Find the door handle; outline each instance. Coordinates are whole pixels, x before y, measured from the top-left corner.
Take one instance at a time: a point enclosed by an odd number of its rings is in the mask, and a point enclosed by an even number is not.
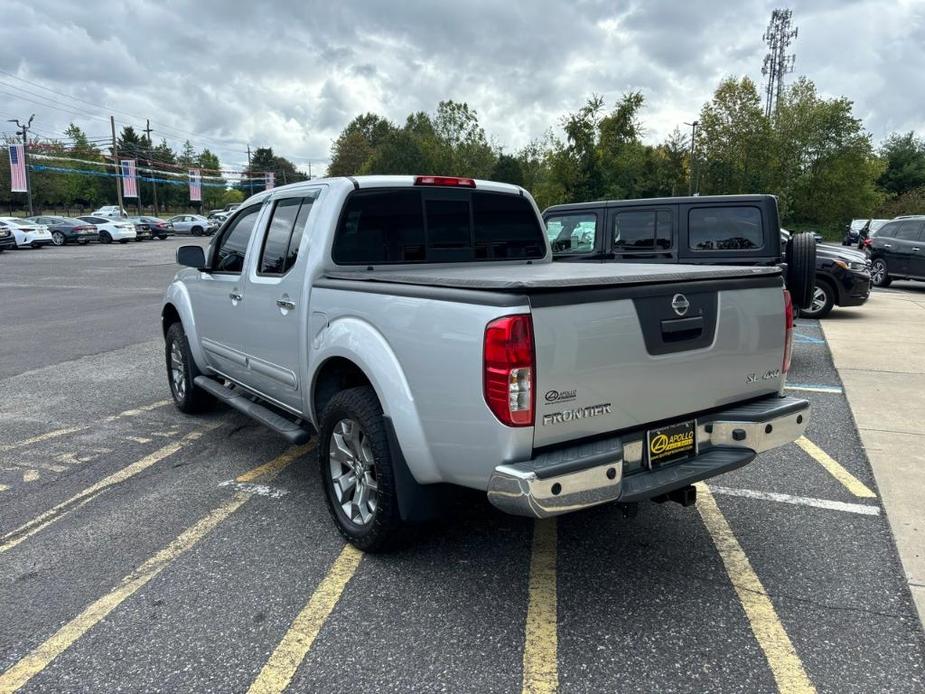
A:
[[[914,247],[911,249],[915,252],[919,251],[921,249],[918,247]]]
[[[244,296],[237,291],[231,291],[233,292],[229,293],[229,298],[233,301],[242,301]]]
[[[276,305],[281,308],[288,310],[292,310],[296,308],[296,303],[288,299],[282,298],[277,298],[276,301]]]
[[[887,248],[891,248],[892,246],[891,244],[885,243],[882,245]]]

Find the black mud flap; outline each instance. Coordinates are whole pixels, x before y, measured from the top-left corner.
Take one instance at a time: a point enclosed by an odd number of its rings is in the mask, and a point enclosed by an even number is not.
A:
[[[423,485],[417,482],[408,467],[400,447],[391,418],[383,416],[394,474],[400,514],[402,520],[411,523],[420,523],[439,519],[446,516],[451,505],[455,488],[448,484],[433,484]]]

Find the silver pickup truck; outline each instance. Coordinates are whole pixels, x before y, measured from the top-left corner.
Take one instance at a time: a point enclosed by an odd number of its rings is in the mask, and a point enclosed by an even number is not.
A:
[[[484,491],[492,505],[511,513],[545,518],[609,502],[629,504],[647,499],[695,502],[693,483],[745,465],[759,453],[795,440],[807,427],[808,402],[782,395],[792,343],[793,309],[778,267],[554,263],[539,211],[529,194],[518,186],[450,177],[375,176],[313,180],[274,189],[251,197],[226,222],[205,251],[199,245],[179,247],[176,261],[185,266],[166,291],[162,314],[169,385],[178,409],[192,414],[221,401],[301,444],[318,435],[318,462],[330,512],[341,533],[359,548],[376,552],[393,544],[405,523],[433,515],[452,484]]]

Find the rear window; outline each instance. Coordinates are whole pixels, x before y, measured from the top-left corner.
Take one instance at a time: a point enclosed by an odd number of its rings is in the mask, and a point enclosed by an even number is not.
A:
[[[688,223],[689,249],[706,251],[725,250],[750,250],[762,248],[764,237],[761,212],[758,207],[742,206],[740,207],[716,207],[694,208],[689,211]]]
[[[425,190],[413,189],[358,191],[348,198],[333,244],[332,257],[339,264],[374,264],[472,261],[480,260],[535,259],[544,257],[546,250],[542,228],[533,208],[525,197],[507,194],[434,188]]]

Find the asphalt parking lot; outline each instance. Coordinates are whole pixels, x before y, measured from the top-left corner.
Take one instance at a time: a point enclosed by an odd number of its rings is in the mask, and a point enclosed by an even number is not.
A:
[[[168,401],[159,320],[160,297],[174,271],[173,250],[186,239],[110,246],[71,247],[6,253],[0,258],[0,663],[0,692],[21,691],[448,691],[457,692],[740,691],[925,692],[925,644],[877,489],[822,331],[816,321],[798,320],[790,393],[811,399],[814,409],[806,437],[702,488],[697,508],[645,503],[633,519],[610,506],[538,523],[495,513],[481,497],[464,497],[453,519],[417,530],[414,544],[393,555],[364,556],[344,546],[327,517],[310,445],[298,449],[231,410],[194,418],[179,414]]]

